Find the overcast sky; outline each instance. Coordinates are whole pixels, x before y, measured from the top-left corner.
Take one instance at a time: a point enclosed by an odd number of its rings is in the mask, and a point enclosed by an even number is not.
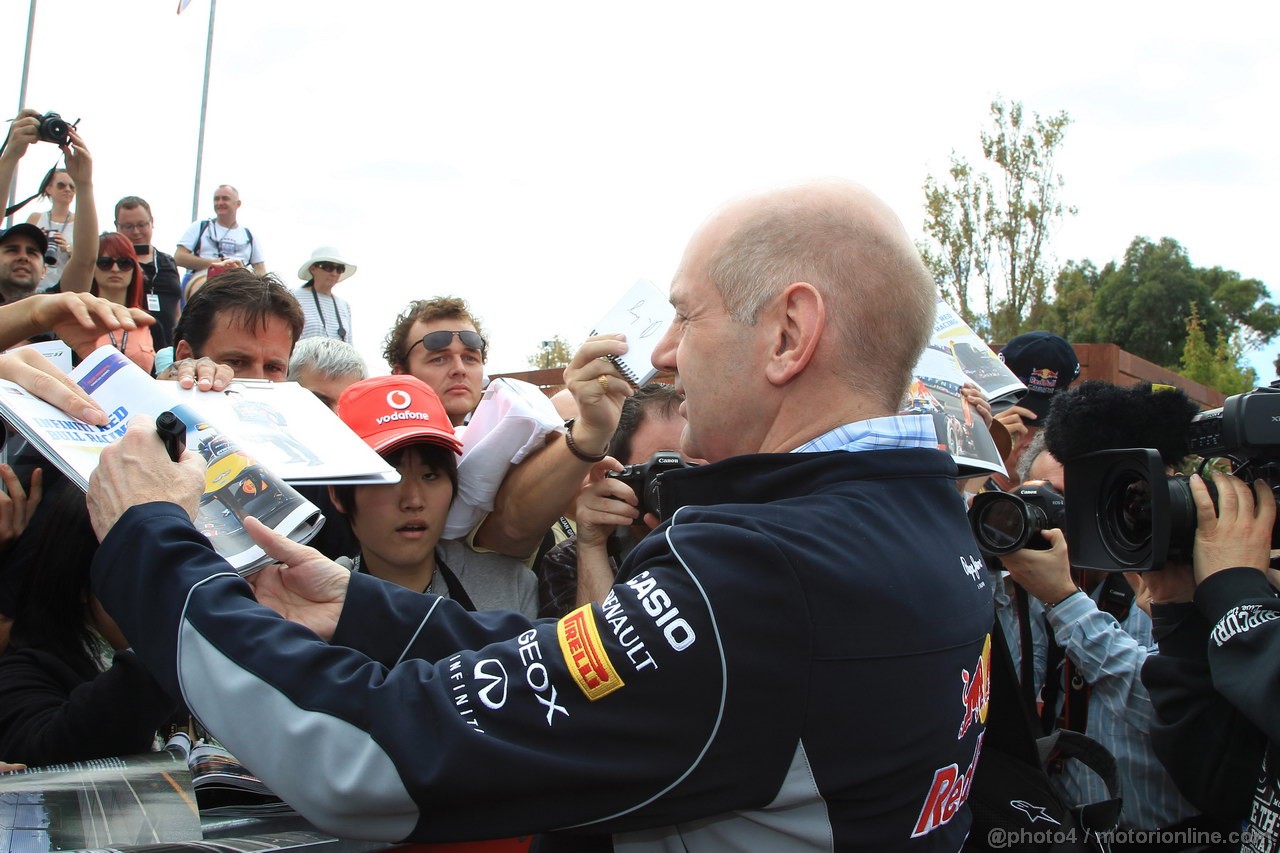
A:
[[[337,290],[353,304],[355,341],[374,373],[386,372],[380,343],[394,316],[413,298],[452,293],[467,298],[491,335],[491,371],[522,370],[539,342],[560,333],[575,343],[636,278],[649,278],[666,287],[689,235],[718,203],[753,189],[820,176],[845,176],[865,183],[893,205],[913,235],[921,233],[923,180],[944,171],[952,148],[974,160],[990,100],[1003,95],[1045,115],[1064,110],[1074,119],[1059,157],[1066,201],[1080,210],[1052,238],[1058,261],[1118,259],[1135,235],[1176,238],[1199,266],[1221,265],[1276,286],[1280,54],[1274,43],[1280,11],[1270,3],[901,3],[810,2],[482,3],[219,0],[199,216],[210,217],[213,187],[227,181],[242,192],[240,218],[264,248],[268,266],[291,284],[314,246],[337,244],[360,270]],[[119,196],[141,194],[154,206],[157,245],[170,252],[189,223],[209,2],[196,0],[178,17],[175,0],[38,0],[27,105],[76,118],[96,163],[95,186],[105,228]],[[0,0],[0,113],[16,113],[29,0]],[[19,174],[21,197],[30,193],[57,153],[45,144],[32,149]],[[1273,377],[1274,345],[1254,358],[1265,382]]]

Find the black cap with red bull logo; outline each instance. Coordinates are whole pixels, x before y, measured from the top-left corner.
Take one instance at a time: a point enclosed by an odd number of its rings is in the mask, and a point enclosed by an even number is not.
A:
[[[1035,413],[1042,420],[1048,413],[1054,394],[1067,389],[1080,373],[1080,363],[1070,343],[1060,336],[1044,331],[1034,331],[1015,337],[1008,342],[998,356],[1027,388],[1027,393],[1017,404]]]

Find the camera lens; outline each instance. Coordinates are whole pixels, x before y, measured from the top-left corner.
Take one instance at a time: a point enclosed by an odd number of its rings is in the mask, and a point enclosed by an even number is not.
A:
[[[44,255],[44,262],[46,266],[56,266],[58,261],[57,253],[51,249]]]
[[[1106,501],[1102,509],[1102,519],[1107,529],[1118,543],[1128,549],[1138,549],[1150,542],[1152,525],[1152,502],[1151,485],[1146,479],[1130,472],[1127,476],[1122,477],[1107,494]]]
[[[974,529],[978,536],[980,545],[988,552],[997,555],[1010,553],[1021,548],[1027,535],[1027,519],[1021,502],[1016,499],[998,499],[1005,496],[1001,496],[986,503],[978,512]]]

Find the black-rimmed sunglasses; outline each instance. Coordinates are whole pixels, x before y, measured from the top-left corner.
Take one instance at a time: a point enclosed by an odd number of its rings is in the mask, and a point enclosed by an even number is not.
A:
[[[133,270],[134,261],[126,258],[114,258],[105,256],[96,258],[96,265],[99,270],[104,271],[109,271],[114,267],[122,271]]]
[[[324,261],[315,263],[318,268],[326,272],[335,273],[340,275],[345,273],[346,267],[344,264],[337,264],[330,262]]]
[[[463,330],[451,331],[441,330],[426,334],[423,338],[413,343],[406,352],[406,356],[420,343],[428,352],[447,348],[452,342],[453,337],[457,336],[464,346],[484,353],[486,343],[479,333],[471,330]]]

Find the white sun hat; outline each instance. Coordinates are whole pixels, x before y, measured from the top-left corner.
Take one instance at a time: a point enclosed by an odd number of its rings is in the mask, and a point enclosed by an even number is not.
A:
[[[323,246],[314,250],[311,257],[299,268],[298,277],[304,281],[310,281],[313,277],[310,271],[311,266],[320,262],[327,262],[344,265],[345,269],[338,281],[343,281],[355,274],[357,267],[352,263],[344,259],[341,252],[337,248],[330,246]]]

